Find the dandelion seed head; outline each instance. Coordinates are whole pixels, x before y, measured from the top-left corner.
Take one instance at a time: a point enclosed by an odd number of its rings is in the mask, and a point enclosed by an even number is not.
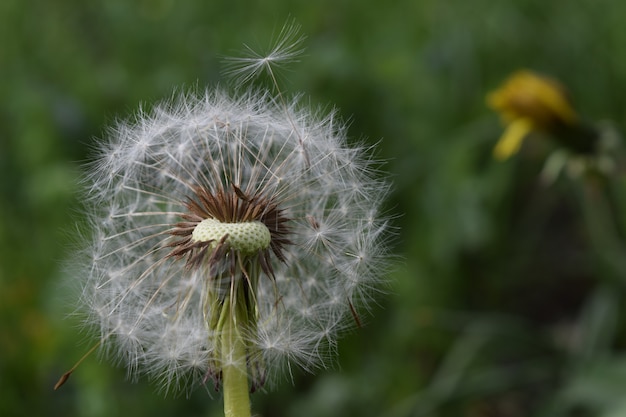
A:
[[[259,90],[233,95],[218,90],[181,94],[109,130],[107,138],[98,146],[96,161],[89,166],[85,179],[87,214],[93,231],[85,243],[84,256],[78,259],[83,285],[81,302],[88,314],[88,323],[100,331],[102,348],[127,366],[133,378],[144,373],[162,382],[165,392],[196,387],[212,380],[219,387],[223,367],[236,366],[247,370],[253,391],[283,373],[291,374],[294,366],[309,370],[327,366],[338,337],[355,322],[355,307],[365,306],[377,290],[389,260],[386,219],[380,210],[389,190],[366,146],[348,145],[346,129],[334,111],[327,115],[304,106],[300,97],[279,100]],[[300,49],[296,30],[289,27],[269,54],[243,62],[237,73],[247,78],[267,66],[293,59]],[[235,317],[245,351],[244,359],[222,345],[224,316]]]

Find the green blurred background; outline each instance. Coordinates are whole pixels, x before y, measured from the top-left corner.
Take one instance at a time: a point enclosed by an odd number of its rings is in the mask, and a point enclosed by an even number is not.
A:
[[[397,216],[395,250],[400,259],[389,278],[391,284],[360,328],[342,340],[336,366],[310,375],[300,372],[253,397],[253,411],[266,417],[363,416],[460,416],[483,417],[554,416],[626,416],[625,295],[626,273],[622,234],[626,220],[626,186],[622,178],[610,179],[612,217],[601,199],[590,198],[580,180],[564,178],[547,187],[537,179],[551,144],[541,140],[507,162],[495,162],[490,152],[502,131],[497,116],[485,107],[485,95],[517,68],[530,68],[560,79],[568,88],[579,112],[590,121],[609,121],[623,133],[626,107],[626,2],[614,0],[418,1],[260,1],[2,0],[0,10],[0,416],[219,416],[222,404],[218,394],[197,389],[190,398],[164,398],[150,381],[127,382],[124,369],[91,356],[60,391],[52,391],[53,384],[94,342],[80,331],[79,320],[70,316],[75,289],[62,267],[70,253],[74,224],[80,221],[81,200],[76,179],[83,163],[90,161],[90,148],[116,119],[130,117],[140,105],[170,97],[175,89],[212,87],[225,81],[220,55],[239,55],[243,43],[263,49],[288,19],[295,19],[306,36],[306,54],[283,74],[283,90],[306,93],[314,105],[339,106],[353,138],[379,142],[379,154],[396,183],[388,211]]]

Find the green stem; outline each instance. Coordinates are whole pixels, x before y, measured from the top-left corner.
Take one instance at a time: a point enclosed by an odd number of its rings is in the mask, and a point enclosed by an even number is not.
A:
[[[626,273],[626,263],[623,258],[626,250],[618,216],[622,209],[611,194],[610,182],[612,178],[587,178],[583,184],[582,203],[586,221],[591,239],[592,245],[597,253],[602,264],[607,267],[611,277],[616,278],[624,277]]]
[[[237,308],[232,308],[227,301],[223,307],[227,317],[222,326],[221,346],[222,362],[222,375],[224,402],[224,411],[225,417],[250,417],[251,413],[246,358],[246,347],[240,333],[237,328]]]

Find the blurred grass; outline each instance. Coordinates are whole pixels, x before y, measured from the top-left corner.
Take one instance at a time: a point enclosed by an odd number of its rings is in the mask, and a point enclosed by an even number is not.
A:
[[[626,413],[623,391],[626,381],[624,310],[623,232],[626,219],[624,178],[617,178],[608,185],[617,210],[617,223],[611,223],[601,203],[584,183],[563,179],[547,188],[537,180],[550,144],[532,140],[521,155],[505,163],[494,162],[490,152],[502,129],[484,104],[484,96],[516,68],[531,68],[560,79],[569,89],[578,111],[591,121],[611,120],[618,131],[624,132],[626,69],[626,3],[608,0],[490,2],[485,0],[369,2],[340,1],[252,3],[240,1],[148,1],[6,0],[0,3],[0,302],[0,416],[206,415],[210,407],[220,413],[219,394],[212,402],[201,389],[189,399],[163,399],[147,381],[131,385],[113,365],[90,358],[59,393],[50,391],[56,380],[89,346],[73,318],[66,319],[73,294],[61,267],[70,250],[74,223],[80,220],[80,197],[75,179],[82,163],[90,159],[89,148],[117,117],[129,117],[140,104],[169,97],[174,89],[213,86],[223,81],[219,56],[239,53],[242,43],[263,47],[290,16],[300,23],[307,38],[307,54],[284,74],[285,90],[309,94],[314,104],[339,106],[355,139],[365,136],[378,143],[396,184],[389,212],[399,214],[397,252],[404,260],[390,277],[392,287],[362,329],[342,341],[338,367],[312,376],[297,373],[294,385],[282,380],[271,393],[254,395],[254,410],[265,416],[617,416]]]

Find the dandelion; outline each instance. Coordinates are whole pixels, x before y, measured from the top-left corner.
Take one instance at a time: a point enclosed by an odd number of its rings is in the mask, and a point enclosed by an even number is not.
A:
[[[593,140],[588,137],[581,136],[582,127],[579,116],[573,107],[564,88],[558,81],[527,70],[520,70],[511,75],[507,81],[498,89],[487,95],[487,102],[489,106],[500,114],[507,128],[494,149],[494,155],[497,159],[504,160],[519,151],[524,138],[533,132],[547,133],[567,147],[579,152],[590,152],[593,147]]]
[[[365,306],[377,288],[388,259],[385,217],[381,215],[381,205],[390,185],[376,173],[376,165],[366,146],[348,146],[345,127],[333,113],[325,115],[302,106],[298,99],[277,99],[268,93],[250,91],[233,96],[219,91],[182,95],[138,115],[134,121],[120,123],[101,146],[87,177],[87,212],[93,232],[80,259],[84,284],[82,300],[89,314],[89,322],[100,332],[100,344],[127,366],[132,376],[146,374],[161,381],[165,390],[188,389],[212,381],[223,393],[226,416],[250,416],[248,392],[257,390],[274,377],[296,366],[309,370],[327,365],[339,334],[358,318],[356,309]]]
[[[493,150],[495,159],[504,160],[519,151],[524,139],[532,133],[538,133],[547,136],[558,145],[557,149],[548,156],[541,175],[545,183],[552,183],[565,167],[571,177],[578,177],[587,173],[610,175],[620,162],[616,161],[616,156],[621,140],[610,125],[593,126],[584,122],[574,108],[565,89],[557,80],[526,70],[520,70],[511,75],[502,86],[487,95],[487,104],[500,115],[507,128]]]

